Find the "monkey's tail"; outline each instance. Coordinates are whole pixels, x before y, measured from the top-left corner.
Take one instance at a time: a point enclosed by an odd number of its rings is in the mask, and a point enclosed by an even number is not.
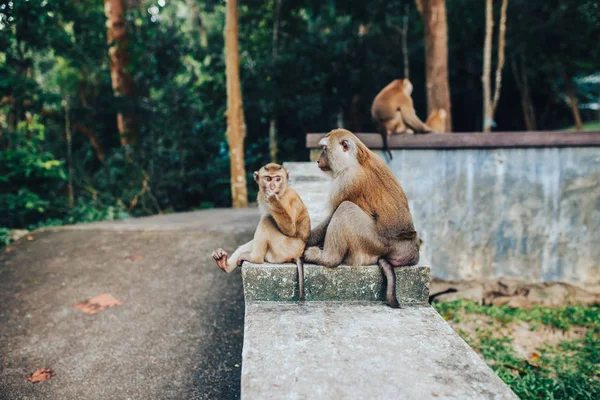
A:
[[[298,275],[298,279],[299,295],[298,300],[300,301],[304,301],[305,299],[304,286],[304,267],[302,257],[297,257],[296,260]]]
[[[384,152],[387,156],[387,157],[390,162],[393,158],[392,154],[389,148],[388,141],[388,137],[387,132],[386,132],[381,133],[381,134],[383,142],[383,148]]]
[[[382,269],[386,277],[387,284],[386,291],[386,299],[387,305],[393,308],[400,308],[396,295],[396,281],[395,272],[393,266],[383,257],[378,260],[378,264]]]

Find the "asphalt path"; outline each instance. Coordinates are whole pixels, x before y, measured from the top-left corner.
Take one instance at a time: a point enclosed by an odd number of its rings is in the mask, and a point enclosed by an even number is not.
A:
[[[0,257],[0,399],[104,399],[234,399],[239,397],[244,309],[241,274],[238,270],[228,276],[217,268],[210,255],[215,246],[231,250],[251,237],[258,220],[257,209],[213,210],[69,227],[35,232],[13,244]],[[87,314],[72,305],[101,294],[109,294],[122,303],[92,315]],[[41,368],[50,368],[56,372],[49,380],[33,384],[25,377]]]

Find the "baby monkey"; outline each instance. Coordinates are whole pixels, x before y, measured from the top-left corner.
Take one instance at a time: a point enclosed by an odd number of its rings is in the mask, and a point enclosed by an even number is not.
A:
[[[271,163],[264,166],[258,171],[254,171],[254,179],[259,186],[259,192],[257,198],[262,217],[255,232],[253,240],[241,246],[230,256],[222,249],[217,249],[211,254],[218,266],[228,274],[245,261],[259,264],[266,261],[270,263],[283,263],[295,261],[298,268],[299,292],[299,299],[304,300],[303,275],[303,263],[301,258],[307,241],[310,235],[310,220],[307,208],[295,190],[288,186],[289,172],[279,164]]]

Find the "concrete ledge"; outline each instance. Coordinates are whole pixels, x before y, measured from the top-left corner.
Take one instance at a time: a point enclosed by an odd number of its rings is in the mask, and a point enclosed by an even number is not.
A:
[[[331,268],[310,264],[305,264],[305,277],[304,284],[306,301],[385,301],[385,291],[383,274],[378,266],[363,266],[359,267],[345,266]],[[298,300],[297,268],[295,264],[254,264],[245,262],[242,268],[245,302],[258,301],[294,301]],[[423,304],[428,302],[430,278],[428,266],[418,265],[409,267],[399,267],[395,269],[396,277],[396,290],[398,301],[402,304]]]
[[[416,306],[394,309],[375,303],[308,302],[299,304],[286,302],[246,302],[246,310],[241,384],[241,399],[252,399],[518,399],[500,379],[430,306]]]
[[[595,147],[600,146],[600,132],[548,131],[530,131],[526,132],[502,132],[484,133],[480,132],[464,133],[413,135],[392,135],[389,139],[389,149],[451,149],[474,148],[516,148],[539,147]],[[356,133],[357,137],[370,149],[383,149],[383,144],[381,135],[374,133]],[[307,133],[306,138],[306,147],[310,149],[319,148],[319,142],[327,133]]]

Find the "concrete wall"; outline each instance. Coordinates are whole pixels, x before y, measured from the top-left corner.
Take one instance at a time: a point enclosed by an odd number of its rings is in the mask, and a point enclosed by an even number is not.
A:
[[[545,281],[562,280],[583,284],[596,284],[600,282],[600,148],[596,147],[456,149],[447,150],[431,149],[393,149],[393,159],[389,164],[406,192],[417,231],[424,243],[422,250],[432,267],[432,274],[445,278],[469,278],[499,276],[513,276]]]

